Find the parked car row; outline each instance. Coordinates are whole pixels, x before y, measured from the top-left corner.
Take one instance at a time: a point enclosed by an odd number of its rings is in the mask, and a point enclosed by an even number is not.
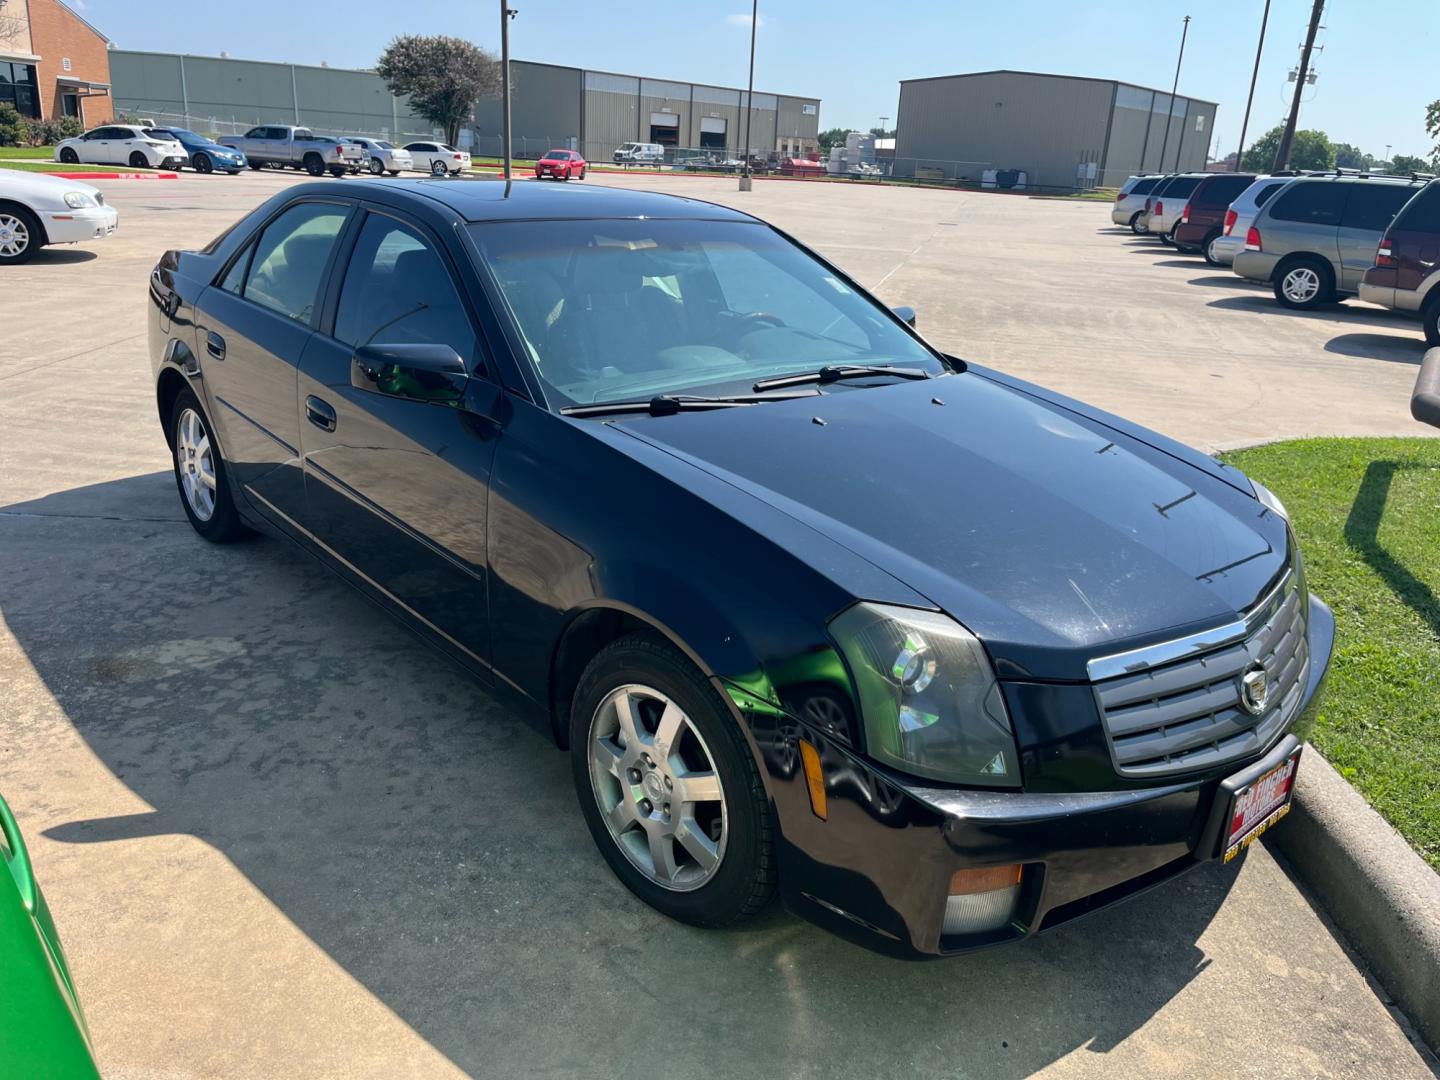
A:
[[[1338,170],[1331,172],[1281,172],[1273,174],[1187,173],[1131,177],[1117,195],[1111,220],[1139,234],[1148,234],[1186,254],[1201,254],[1211,265],[1228,266],[1241,277],[1271,286],[1277,303],[1295,310],[1312,310],[1353,296],[1422,318],[1427,344],[1440,347],[1440,182],[1430,175],[1392,176]]]

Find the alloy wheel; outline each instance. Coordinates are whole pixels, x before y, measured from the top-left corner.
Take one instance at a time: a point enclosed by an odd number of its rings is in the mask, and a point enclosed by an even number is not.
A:
[[[8,259],[18,259],[29,246],[31,238],[27,224],[17,216],[0,212],[0,257]]]
[[[728,828],[725,796],[714,759],[698,729],[680,705],[656,689],[638,684],[625,684],[608,693],[596,709],[589,727],[589,771],[592,791],[612,839],[633,866],[655,884],[672,891],[692,891],[711,881],[725,856]]]
[[[383,174],[385,170],[383,163],[378,158],[372,157],[369,162],[369,170],[372,175],[378,176]]]
[[[1287,299],[1298,305],[1310,304],[1317,296],[1321,287],[1320,275],[1310,266],[1301,266],[1293,269],[1286,273],[1282,281],[1282,290]]]
[[[216,503],[216,485],[215,462],[211,443],[203,422],[196,410],[186,408],[181,414],[177,427],[175,446],[177,468],[189,508],[199,521],[206,522],[214,515]]]
[[[1219,265],[1221,261],[1218,253],[1216,249],[1220,237],[1217,236],[1210,239],[1207,243],[1205,251],[1206,257],[1208,261],[1215,265]]]

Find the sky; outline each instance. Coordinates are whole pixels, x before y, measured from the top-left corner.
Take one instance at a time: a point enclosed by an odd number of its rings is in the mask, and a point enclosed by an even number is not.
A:
[[[895,117],[900,79],[1003,68],[1111,78],[1167,90],[1172,83],[1184,14],[1192,15],[1179,84],[1180,94],[1220,103],[1211,146],[1220,158],[1236,149],[1265,0],[1033,0],[995,4],[994,0],[760,0],[755,80],[756,90],[818,96],[822,128],[877,126],[881,116]],[[122,47],[243,58],[369,68],[390,38],[401,33],[448,33],[499,51],[498,4],[487,0],[243,0],[69,0],[76,9]],[[1299,123],[1378,156],[1405,153],[1428,158],[1433,141],[1424,134],[1424,106],[1440,97],[1440,3],[1435,0],[1328,0],[1316,61],[1317,84],[1307,89]],[[749,53],[749,6],[738,0],[508,0],[520,13],[511,23],[511,57],[679,80],[745,86]],[[1285,75],[1298,61],[1312,0],[1273,0],[1247,142],[1284,119],[1291,89]]]

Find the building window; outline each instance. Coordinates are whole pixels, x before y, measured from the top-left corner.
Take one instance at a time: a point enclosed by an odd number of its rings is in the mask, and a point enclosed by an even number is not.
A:
[[[36,68],[32,65],[0,61],[0,103],[12,104],[22,116],[38,119],[40,117],[37,87]]]
[[[62,108],[64,116],[80,118],[80,108],[79,95],[72,93],[66,93],[62,95]]]

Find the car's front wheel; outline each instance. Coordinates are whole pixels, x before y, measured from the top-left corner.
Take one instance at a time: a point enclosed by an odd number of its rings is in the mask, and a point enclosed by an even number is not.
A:
[[[1273,286],[1275,298],[1283,306],[1296,310],[1314,310],[1334,300],[1329,266],[1317,258],[1305,257],[1284,264],[1274,273]]]
[[[220,543],[231,542],[250,533],[239,519],[229,485],[229,479],[219,449],[212,436],[209,422],[196,395],[187,387],[178,394],[171,411],[171,435],[173,446],[173,467],[183,509],[196,532],[209,541]]]
[[[687,658],[654,634],[630,634],[603,649],[586,668],[572,701],[570,750],[573,776],[585,820],[608,865],[633,893],[666,915],[697,926],[720,927],[756,914],[772,896],[776,879],[773,825],[760,773],[739,728],[713,687]]]
[[[196,154],[192,161],[192,165],[197,173],[206,174],[212,173],[214,168],[213,163],[208,154],[202,152]]]
[[[43,243],[42,229],[36,217],[26,208],[13,204],[0,207],[0,265],[15,265],[28,262]]]
[[[79,160],[77,152],[72,148],[66,147],[60,151],[59,159],[62,163],[71,164],[77,164]]]

